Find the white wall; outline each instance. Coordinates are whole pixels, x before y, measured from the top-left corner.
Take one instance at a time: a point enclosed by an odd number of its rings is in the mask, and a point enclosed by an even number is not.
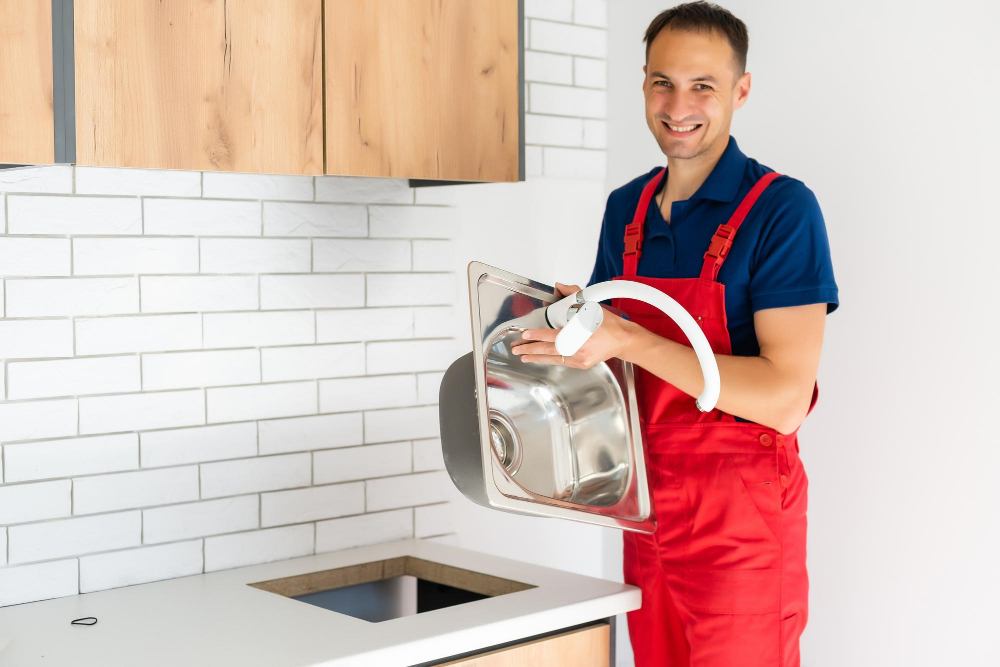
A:
[[[745,153],[778,171],[800,178],[816,193],[826,218],[842,306],[829,318],[819,379],[819,405],[801,429],[802,455],[811,481],[809,518],[810,620],[803,638],[803,663],[814,667],[852,665],[994,665],[1000,652],[996,629],[1000,576],[997,572],[1000,444],[995,425],[999,372],[996,257],[1000,236],[995,198],[1000,180],[997,75],[1000,47],[994,31],[1000,20],[1000,5],[992,2],[813,2],[732,0],[722,3],[749,26],[752,88],[748,103],[736,113],[732,132]],[[608,189],[665,161],[645,125],[641,89],[644,30],[653,16],[673,3],[636,0],[609,4]]]

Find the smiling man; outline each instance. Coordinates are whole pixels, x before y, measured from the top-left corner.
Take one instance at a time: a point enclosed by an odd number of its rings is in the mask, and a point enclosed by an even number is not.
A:
[[[799,639],[807,620],[808,581],[805,562],[807,478],[799,457],[797,430],[817,400],[816,382],[826,316],[839,305],[824,220],[814,194],[800,180],[780,174],[743,154],[730,134],[733,113],[747,102],[752,81],[746,67],[748,36],[745,24],[726,10],[709,2],[681,4],[658,15],[647,29],[643,88],[647,125],[668,161],[613,191],[608,198],[591,284],[618,278],[646,283],[673,297],[695,317],[712,346],[721,374],[721,393],[715,410],[702,414],[693,400],[704,388],[700,366],[686,338],[672,321],[641,303],[626,300],[613,303],[628,319],[606,312],[602,326],[574,356],[561,358],[554,349],[555,330],[529,330],[515,351],[523,361],[586,368],[614,356],[636,364],[637,393],[658,527],[655,535],[624,533],[624,580],[643,589],[643,606],[627,618],[637,665],[712,667],[799,666]],[[580,288],[556,283],[559,294],[571,294]]]

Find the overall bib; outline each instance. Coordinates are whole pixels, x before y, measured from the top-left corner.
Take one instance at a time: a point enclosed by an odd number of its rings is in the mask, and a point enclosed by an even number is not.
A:
[[[797,432],[786,436],[767,426],[740,421],[717,409],[702,414],[696,407],[695,399],[636,365],[636,393],[648,459],[649,483],[659,527],[653,535],[624,532],[624,581],[642,589],[642,608],[628,614],[628,627],[637,667],[786,667],[799,665],[798,640],[807,620],[806,525],[807,478],[798,454]],[[731,355],[723,285],[716,279],[738,229],[760,194],[780,174],[769,172],[756,183],[729,220],[713,235],[699,278],[669,279],[649,278],[636,275],[647,208],[665,171],[661,169],[645,186],[631,224],[626,227],[623,275],[615,278],[645,283],[671,296],[696,319],[716,354]],[[617,298],[612,305],[626,312],[632,321],[663,337],[690,345],[674,321],[643,302]],[[819,389],[814,386],[810,411],[815,404]]]

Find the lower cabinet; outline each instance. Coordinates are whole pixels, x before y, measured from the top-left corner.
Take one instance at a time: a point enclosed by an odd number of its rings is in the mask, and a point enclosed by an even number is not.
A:
[[[547,667],[609,667],[610,663],[611,632],[609,622],[601,623],[568,631],[443,663],[439,663],[438,667],[523,667],[543,665]]]

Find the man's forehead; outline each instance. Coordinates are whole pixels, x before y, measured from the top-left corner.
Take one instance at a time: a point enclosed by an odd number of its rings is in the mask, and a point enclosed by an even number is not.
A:
[[[656,72],[667,78],[686,80],[704,76],[711,76],[718,79],[732,68],[733,52],[725,38],[713,32],[696,32],[673,30],[663,30],[654,40],[649,53],[647,69],[650,74]]]

